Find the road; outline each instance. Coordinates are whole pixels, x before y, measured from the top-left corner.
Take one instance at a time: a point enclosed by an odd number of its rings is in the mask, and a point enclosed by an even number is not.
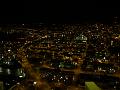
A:
[[[21,64],[23,69],[24,69],[27,74],[27,79],[34,80],[36,82],[35,87],[38,88],[42,87],[43,85],[43,81],[42,81],[40,76],[39,78],[39,75],[40,73],[34,71],[31,64],[29,62],[24,52],[24,49],[21,47],[18,51],[18,57],[22,60],[19,60]],[[48,85],[50,84],[46,83],[45,82],[46,86],[50,86]],[[29,88],[29,90],[30,90],[30,89]]]
[[[81,70],[80,65],[79,65],[74,69],[68,69],[60,68],[61,71],[70,71],[74,72],[75,75],[79,75],[81,73],[86,74],[99,75],[105,75],[112,76],[120,78],[120,72],[116,72],[112,74],[108,74],[103,72],[95,72],[85,71]],[[44,64],[43,63],[42,67],[51,69],[55,69],[55,68],[48,66],[50,65]]]

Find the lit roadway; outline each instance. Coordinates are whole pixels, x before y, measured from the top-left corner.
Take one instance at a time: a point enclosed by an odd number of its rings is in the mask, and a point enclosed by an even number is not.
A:
[[[23,48],[22,46],[18,51],[18,55],[17,53],[19,59],[22,59],[18,61],[21,63],[22,67],[25,71],[27,74],[27,79],[30,80],[34,80],[36,82],[35,87],[38,88],[42,87],[44,83],[47,87],[48,85],[48,90],[50,89],[49,85],[46,83],[42,81],[41,82],[41,77],[39,77],[39,73],[34,72],[34,70],[32,68],[31,64],[29,63],[27,57],[26,59],[25,50]]]
[[[95,72],[85,71],[81,70],[81,68],[79,64],[75,69],[69,69],[71,70],[68,69],[60,68],[61,71],[73,71],[75,75],[79,75],[81,73],[86,74],[99,75],[106,75],[110,76],[119,77],[120,79],[120,72],[119,71],[112,74],[108,74],[103,72]],[[55,69],[54,68],[49,66],[50,65],[44,64],[41,66],[43,67],[51,69]]]

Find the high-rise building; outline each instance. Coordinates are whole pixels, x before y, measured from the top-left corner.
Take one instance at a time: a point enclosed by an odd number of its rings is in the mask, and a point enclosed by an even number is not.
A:
[[[0,90],[4,90],[3,86],[3,82],[0,81]]]
[[[113,33],[117,33],[115,34],[120,33],[119,26],[119,18],[118,17],[114,17],[113,22]]]

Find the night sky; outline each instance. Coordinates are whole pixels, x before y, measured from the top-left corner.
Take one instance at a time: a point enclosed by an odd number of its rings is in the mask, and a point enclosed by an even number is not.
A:
[[[46,8],[37,6],[33,8],[29,8],[25,9],[25,16],[27,21],[40,22],[38,21],[49,22],[59,22],[72,23],[76,22],[75,23],[79,22],[77,23],[84,22],[94,22],[98,21],[107,23],[111,22],[113,17],[115,16],[119,16],[119,9],[117,8],[95,8],[97,7],[93,8],[94,7],[86,8],[78,6],[76,8],[75,5],[71,5],[70,7],[70,4],[68,8],[67,6],[65,7],[57,7],[59,6],[50,7]]]
[[[7,6],[7,8],[3,8],[0,15],[0,23],[37,23],[41,22],[50,23],[74,23],[89,22],[97,22],[95,21],[109,23],[113,20],[111,18],[115,16],[119,16],[119,8],[100,8],[100,7],[98,8],[96,4],[94,8],[91,4],[87,6],[85,3],[85,5],[78,3],[73,3],[69,4],[67,3],[65,4],[57,2],[57,4],[51,3],[53,4],[47,3],[43,3],[45,4],[34,2],[36,3],[30,2],[25,2],[20,4],[20,3],[13,6],[11,5]]]

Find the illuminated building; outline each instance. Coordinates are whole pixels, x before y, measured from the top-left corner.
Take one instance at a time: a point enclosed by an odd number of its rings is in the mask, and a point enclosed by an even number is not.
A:
[[[3,82],[0,82],[0,90],[4,90],[3,86]]]
[[[85,82],[85,90],[102,90],[93,82]]]

